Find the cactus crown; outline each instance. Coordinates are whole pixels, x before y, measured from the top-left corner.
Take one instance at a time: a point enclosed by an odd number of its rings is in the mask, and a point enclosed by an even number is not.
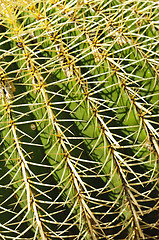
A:
[[[112,0],[108,1],[100,0],[72,0],[66,1],[54,0],[18,1],[1,1],[0,12],[0,95],[1,99],[0,118],[0,126],[1,132],[0,145],[1,149],[0,156],[1,163],[0,185],[3,190],[0,197],[0,239],[94,239],[155,239],[159,236],[158,207],[158,175],[157,168],[159,153],[158,111],[159,93],[158,79],[159,75],[159,29],[158,25],[159,17],[158,1]]]

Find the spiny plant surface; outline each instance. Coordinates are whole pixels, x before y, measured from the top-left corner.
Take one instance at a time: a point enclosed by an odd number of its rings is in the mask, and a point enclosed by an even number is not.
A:
[[[114,239],[136,240],[145,239],[159,239],[158,202],[158,186],[159,130],[158,126],[159,106],[159,2],[154,0],[108,0],[73,0],[67,1],[50,0],[0,1],[0,6],[0,183],[0,239],[30,240],[63,239],[81,240]]]

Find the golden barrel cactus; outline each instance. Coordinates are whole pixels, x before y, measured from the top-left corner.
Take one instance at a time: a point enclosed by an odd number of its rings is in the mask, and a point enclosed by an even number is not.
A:
[[[0,239],[29,240],[63,239],[80,240],[111,240],[115,239],[134,240],[146,239],[151,240],[159,238],[158,204],[158,194],[159,124],[159,2],[154,0],[112,0],[108,1],[104,0],[13,0],[9,1],[1,0],[0,9],[0,189]]]

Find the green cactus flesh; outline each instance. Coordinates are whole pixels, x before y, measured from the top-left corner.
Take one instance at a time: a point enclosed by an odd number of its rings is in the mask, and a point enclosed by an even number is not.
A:
[[[158,202],[158,179],[159,133],[158,129],[159,105],[159,5],[157,1],[112,0],[108,1],[100,0],[73,0],[69,1],[51,0],[47,1],[43,0],[9,1],[0,1],[0,134],[0,239],[36,240],[57,239],[87,240],[108,239],[126,240],[159,239]]]

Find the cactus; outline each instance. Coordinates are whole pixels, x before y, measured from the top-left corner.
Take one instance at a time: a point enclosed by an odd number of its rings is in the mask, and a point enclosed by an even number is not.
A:
[[[1,1],[0,10],[0,126],[1,131],[0,140],[0,239],[30,239],[34,240],[59,239],[79,239],[83,240],[114,239],[121,240],[158,239],[159,235],[158,206],[158,169],[159,147],[158,117],[159,89],[158,81],[159,73],[159,25],[159,6],[157,1],[112,0],[108,1],[100,0],[43,0],[7,1]]]

